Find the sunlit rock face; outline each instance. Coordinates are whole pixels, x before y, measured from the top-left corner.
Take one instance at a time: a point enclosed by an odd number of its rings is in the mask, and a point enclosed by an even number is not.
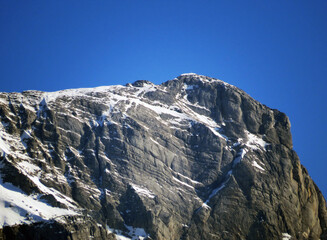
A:
[[[327,219],[325,199],[304,168],[293,150],[289,119],[285,114],[261,104],[236,87],[219,80],[195,74],[184,74],[159,86],[143,80],[124,86],[112,86],[84,89],[75,89],[52,92],[27,91],[22,93],[0,93],[0,170],[1,174],[0,215],[0,235],[4,239],[154,239],[162,240],[229,239],[327,239]]]

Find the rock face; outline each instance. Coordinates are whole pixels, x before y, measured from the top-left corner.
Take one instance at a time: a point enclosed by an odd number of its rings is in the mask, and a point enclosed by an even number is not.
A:
[[[256,101],[240,89],[216,79],[194,74],[184,74],[159,86],[143,80],[124,86],[113,86],[88,89],[75,89],[49,93],[34,91],[18,93],[0,93],[0,168],[1,174],[0,221],[2,228],[0,235],[4,239],[57,239],[122,239],[123,234],[131,239],[186,240],[207,239],[327,239],[327,216],[325,199],[302,165],[293,149],[288,117],[283,113],[269,108]]]

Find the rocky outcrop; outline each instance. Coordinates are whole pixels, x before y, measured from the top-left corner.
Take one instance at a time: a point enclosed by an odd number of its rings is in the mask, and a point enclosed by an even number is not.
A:
[[[34,91],[0,94],[0,111],[1,187],[8,197],[0,196],[4,211],[2,217],[2,238],[29,239],[42,239],[45,233],[51,232],[59,239],[83,239],[91,236],[97,239],[111,239],[124,235],[132,239],[144,238],[155,239],[321,239],[327,239],[327,216],[325,199],[302,165],[293,149],[289,120],[285,114],[267,107],[256,101],[240,89],[219,80],[194,74],[186,74],[157,86],[144,80],[123,86],[113,86],[88,89],[75,89],[49,93]],[[15,213],[11,219],[5,216]]]

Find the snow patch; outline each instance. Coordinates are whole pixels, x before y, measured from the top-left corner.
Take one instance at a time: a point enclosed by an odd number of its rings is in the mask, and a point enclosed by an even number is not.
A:
[[[31,130],[28,130],[27,132],[25,129],[21,136],[21,141],[23,145],[25,148],[26,150],[27,148],[26,139],[27,141],[30,137],[31,139]]]
[[[5,99],[1,98],[0,97],[0,102],[3,104],[7,104],[7,101]]]
[[[3,157],[7,154],[11,153],[10,152],[10,146],[7,145],[6,142],[3,141],[1,137],[0,138],[0,156]]]
[[[36,166],[33,164],[27,161],[20,161],[22,162],[17,162],[17,164],[19,167],[19,168],[24,170],[29,174],[34,174],[39,172],[42,170],[37,166]]]
[[[253,166],[261,170],[261,171],[265,171],[266,170],[262,167],[254,160],[252,163],[252,167]]]
[[[142,240],[149,236],[143,228],[135,228],[131,226],[125,225],[125,226],[128,230],[128,232],[111,228],[107,225],[107,232],[115,234],[117,240]]]
[[[199,114],[191,109],[191,108],[186,105],[193,105],[188,101],[184,99],[181,103],[177,103],[177,107],[184,110],[186,117],[185,115],[185,119],[187,119],[190,121],[201,123],[206,126],[210,129],[212,133],[220,138],[225,139],[227,142],[228,138],[227,137],[221,134],[220,134],[219,130],[221,129],[221,126],[214,121],[214,120],[209,117]]]
[[[239,164],[246,154],[248,150],[244,148],[242,148],[238,153],[236,158],[234,159],[233,164],[233,168],[238,164]]]
[[[189,188],[193,190],[195,190],[194,187],[186,183],[181,181],[178,179],[174,177],[173,176],[173,180]]]
[[[289,234],[287,233],[282,233],[282,240],[289,240],[293,237]]]
[[[212,208],[207,204],[207,203],[203,203],[201,206],[201,208],[210,209]],[[209,200],[205,201],[207,202]]]
[[[148,236],[149,236],[145,231],[143,228],[134,228],[131,226],[129,226],[125,225],[125,226],[129,231],[129,235],[131,236],[135,236],[131,238],[133,239],[131,240],[138,239],[142,240]]]
[[[143,87],[137,87],[137,89],[140,89],[134,94],[138,97],[143,97],[145,93],[156,91],[156,85],[152,83],[144,83]]]
[[[145,188],[143,188],[137,185],[133,184],[131,184],[132,188],[134,189],[136,193],[142,196],[147,197],[152,199],[156,197],[155,196],[152,192]]]
[[[190,85],[184,84],[183,89],[187,91],[189,90],[193,90],[199,87],[196,85]]]
[[[206,203],[203,203],[207,205],[212,197],[214,196],[221,190],[225,187],[225,185],[229,179],[228,177],[228,179],[224,181],[221,185],[212,191],[208,198],[205,202]]]
[[[39,104],[39,108],[37,112],[35,113],[37,113],[37,117],[39,118],[41,117],[46,118],[47,116],[46,112],[43,111],[49,110],[48,109],[47,102],[45,98],[43,98],[41,102]]]
[[[26,131],[25,129],[21,136],[21,140],[23,141],[23,140],[31,138],[31,130]]]
[[[178,175],[179,176],[188,180],[194,184],[201,184],[201,183],[190,178],[186,176],[179,173],[177,173]]]
[[[23,191],[9,183],[3,183],[1,176],[0,178],[0,227],[8,225],[12,225],[26,223],[28,224],[33,222],[44,221],[65,215],[77,215],[78,213],[72,210],[53,207],[46,203],[41,201],[40,200],[41,195],[26,195]]]
[[[111,115],[114,111],[114,109],[113,105],[109,104],[109,109],[101,113],[103,114],[99,117],[99,119],[94,122],[94,120],[92,123],[93,125],[97,127],[97,126],[101,126],[102,127],[106,121],[107,122],[110,124],[111,124],[111,121],[109,120]]]
[[[265,147],[270,144],[267,143],[261,138],[247,131],[246,132],[248,141],[244,144],[248,147],[254,150],[258,150],[262,149],[265,150]]]

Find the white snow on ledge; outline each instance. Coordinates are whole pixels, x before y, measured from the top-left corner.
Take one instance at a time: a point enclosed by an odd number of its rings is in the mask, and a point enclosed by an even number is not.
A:
[[[201,183],[190,178],[186,176],[179,173],[177,173],[177,175],[188,180],[194,184],[201,184]],[[170,170],[172,170],[171,167]]]
[[[155,198],[155,195],[147,189],[134,184],[131,184],[132,188],[134,189],[136,193],[140,195],[145,197],[152,198],[152,199]]]
[[[182,181],[181,181],[178,179],[174,177],[172,179],[180,184],[185,186],[193,190],[195,190],[194,187]]]
[[[253,166],[257,168],[262,171],[264,171],[266,170],[262,167],[254,160],[252,163],[252,167]]]

